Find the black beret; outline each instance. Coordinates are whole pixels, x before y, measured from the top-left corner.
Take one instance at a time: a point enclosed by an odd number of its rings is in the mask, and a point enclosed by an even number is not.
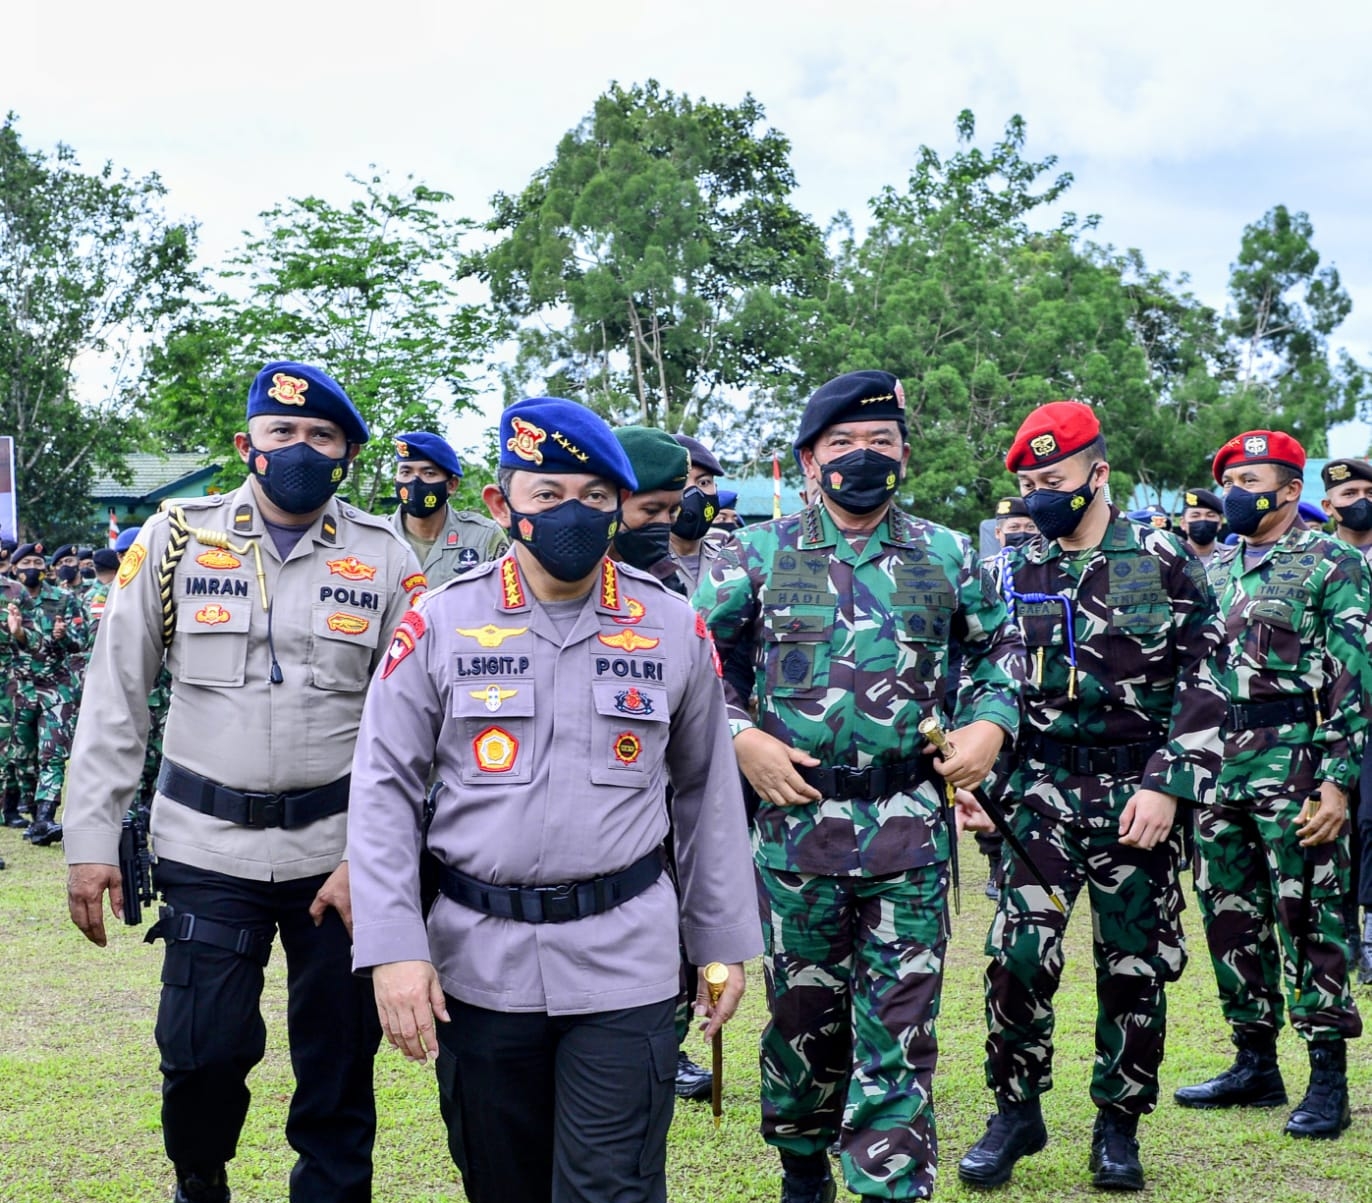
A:
[[[1195,507],[1207,509],[1222,515],[1224,511],[1222,499],[1212,491],[1201,488],[1186,490],[1182,496],[1183,507],[1190,508]]]
[[[1320,473],[1326,490],[1354,479],[1372,481],[1372,464],[1366,460],[1351,458],[1329,460]]]
[[[67,556],[74,556],[78,553],[76,546],[72,544],[64,544],[54,550],[49,558],[49,562],[53,563]]]
[[[0,549],[2,549],[7,553],[11,553],[18,545],[16,540],[7,536],[5,537],[0,537]]]
[[[1028,508],[1023,498],[1019,496],[1001,498],[997,503],[995,513],[996,519],[1003,519],[1013,517],[1029,517]]]
[[[676,434],[671,437],[688,451],[690,465],[703,469],[716,477],[726,474],[716,457],[699,441],[693,437],[682,434]]]
[[[110,571],[117,570],[120,564],[119,553],[111,548],[98,548],[93,550],[91,557],[96,568]]]
[[[12,554],[12,561],[17,564],[17,562],[31,555],[43,556],[43,547],[41,543],[26,543],[18,546]]]
[[[810,446],[825,429],[842,421],[896,420],[903,438],[906,432],[905,395],[899,379],[891,373],[877,370],[864,370],[844,374],[821,385],[810,398],[803,413],[800,426],[792,447],[799,460],[799,450]]]

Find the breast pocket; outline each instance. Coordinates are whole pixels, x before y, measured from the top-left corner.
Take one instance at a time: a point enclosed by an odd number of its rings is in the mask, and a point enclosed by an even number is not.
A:
[[[459,721],[466,746],[463,750],[461,780],[464,785],[481,786],[526,783],[530,781],[536,753],[535,704],[532,682],[527,680],[488,680],[463,678],[453,691],[453,714]]]
[[[783,609],[764,609],[762,630],[765,657],[764,672],[769,692],[777,696],[800,696],[822,693],[828,686],[830,648],[834,624],[833,610],[788,607]]]
[[[592,720],[592,739],[590,781],[595,784],[641,788],[663,770],[671,714],[668,694],[664,686],[597,680],[592,685],[595,715]]]
[[[1126,605],[1110,608],[1108,618],[1108,627],[1111,635],[1137,647],[1145,657],[1151,659],[1166,651],[1171,625],[1171,612],[1168,606],[1154,604]]]
[[[316,604],[312,609],[310,660],[313,685],[321,689],[335,691],[357,691],[366,687],[370,674],[372,660],[380,633],[380,612],[366,611],[327,604]]]
[[[222,687],[235,687],[244,685],[252,604],[247,600],[209,601],[198,599],[180,601],[177,606],[177,636],[175,643],[177,666],[177,679],[188,684]]]
[[[910,690],[911,695],[922,701],[930,697],[934,686],[943,676],[953,613],[951,608],[897,607],[892,611],[898,650],[897,679]]]
[[[1270,670],[1293,669],[1300,663],[1302,653],[1301,616],[1290,603],[1268,601],[1257,603],[1249,613],[1242,641],[1243,657],[1256,667]]]

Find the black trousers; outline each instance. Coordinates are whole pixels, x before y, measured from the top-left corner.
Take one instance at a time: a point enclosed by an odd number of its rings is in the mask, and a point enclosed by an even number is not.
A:
[[[677,1043],[673,1025],[674,999],[630,1009],[573,1016],[488,1011],[448,997],[449,1023],[438,1025],[439,1053],[437,1068],[441,1110],[469,1203],[666,1203],[666,1139],[673,1112]]]
[[[341,918],[331,908],[318,928],[307,911],[325,876],[275,882],[253,881],[162,860],[155,868],[155,883],[173,910],[266,936],[278,933],[287,959],[287,1028],[296,1086],[289,1109],[285,1135],[298,1156],[290,1178],[291,1203],[366,1203],[371,1197],[371,1158],[376,1122],[371,1069],[381,1033],[370,982],[352,976],[350,939]],[[177,941],[166,946],[156,1033],[163,1077],[162,1119],[167,1156],[180,1168],[214,1167],[232,1160],[251,1097],[245,1079],[265,1053],[266,1031],[260,1008],[264,968],[249,957],[199,941]]]

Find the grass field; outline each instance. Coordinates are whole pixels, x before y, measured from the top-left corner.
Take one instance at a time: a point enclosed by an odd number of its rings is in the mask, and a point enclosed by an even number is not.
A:
[[[158,1061],[152,1037],[160,952],[141,943],[142,930],[115,926],[108,949],[90,946],[67,919],[61,858],[56,849],[31,849],[12,831],[0,829],[0,852],[10,865],[0,876],[0,1203],[149,1203],[170,1198],[170,1174],[160,1143]],[[1193,962],[1170,992],[1169,1037],[1161,1106],[1141,1127],[1142,1152],[1152,1195],[1169,1203],[1287,1203],[1368,1203],[1372,1198],[1372,1044],[1362,1040],[1349,1046],[1355,1124],[1338,1142],[1297,1142],[1282,1134],[1287,1110],[1189,1113],[1169,1101],[1174,1087],[1212,1075],[1232,1059],[1194,906],[1187,915]],[[777,1200],[779,1165],[757,1134],[756,1041],[765,1010],[760,971],[753,965],[749,996],[726,1034],[725,1119],[716,1134],[705,1105],[679,1104],[669,1146],[669,1196],[675,1203]],[[992,1103],[981,1079],[983,938],[992,908],[981,892],[985,864],[968,838],[963,844],[963,915],[955,924],[939,1024],[942,1049],[935,1091],[941,1146],[938,1196],[943,1199],[978,1197],[957,1183],[955,1161],[981,1133]],[[1042,1153],[1021,1163],[1011,1183],[992,1197],[1035,1203],[1095,1196],[1085,1164],[1094,1112],[1088,1098],[1094,1007],[1087,917],[1077,915],[1058,1010],[1056,1087],[1044,1101],[1051,1142]],[[461,1200],[463,1195],[443,1140],[432,1073],[384,1048],[375,1068],[380,1120],[375,1161],[377,1203]],[[279,949],[270,966],[264,1008],[270,1031],[268,1057],[252,1076],[253,1105],[230,1176],[236,1203],[284,1203],[292,1155],[281,1132],[292,1080],[284,1040],[284,971]],[[1289,1093],[1299,1099],[1308,1076],[1303,1047],[1288,1030],[1280,1045]]]

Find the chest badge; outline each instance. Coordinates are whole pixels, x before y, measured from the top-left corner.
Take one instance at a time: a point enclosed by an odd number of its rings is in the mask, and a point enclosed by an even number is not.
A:
[[[639,759],[642,749],[641,742],[637,736],[630,732],[624,732],[615,738],[613,746],[613,755],[620,764],[631,765]]]
[[[628,652],[656,648],[660,642],[660,638],[644,636],[632,629],[627,629],[614,635],[599,634],[597,638],[603,645]]]
[[[514,765],[518,754],[519,742],[511,733],[497,726],[489,726],[473,738],[473,747],[478,766],[482,772],[495,773],[508,772]]]
[[[653,703],[634,686],[629,689],[618,693],[615,698],[615,708],[623,714],[644,716],[654,713]]]
[[[241,566],[241,560],[223,548],[211,548],[196,557],[195,562],[209,569],[224,570],[234,569]]]
[[[487,624],[479,628],[456,628],[456,633],[476,640],[480,647],[490,649],[499,648],[506,639],[527,633],[528,627],[514,628],[506,628],[498,627],[493,624]]]
[[[499,711],[504,701],[516,695],[518,691],[514,689],[504,690],[497,684],[493,683],[483,689],[470,691],[468,695],[477,700],[484,700],[485,707],[488,711],[495,712]]]
[[[228,622],[232,619],[230,612],[218,603],[212,603],[202,608],[195,613],[195,621],[200,624],[212,626]]]

